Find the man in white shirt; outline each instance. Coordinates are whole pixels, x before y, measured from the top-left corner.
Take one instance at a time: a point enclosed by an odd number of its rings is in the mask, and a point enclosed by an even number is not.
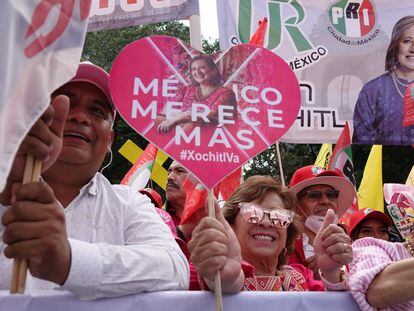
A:
[[[125,295],[144,291],[188,289],[189,271],[188,262],[176,243],[169,229],[157,214],[149,198],[123,185],[111,185],[107,179],[98,172],[106,154],[110,149],[114,134],[112,128],[115,115],[108,87],[109,75],[102,69],[92,64],[81,63],[74,79],[54,92],[53,97],[62,94],[69,97],[70,105],[63,132],[62,149],[55,163],[42,174],[44,181],[14,187],[11,207],[6,208],[7,200],[1,199],[0,211],[4,234],[0,246],[4,251],[0,256],[0,289],[8,289],[10,282],[12,258],[28,258],[30,275],[27,289],[60,289],[72,291],[82,299],[93,299],[104,297]],[[39,135],[38,140],[45,139],[45,135]],[[44,121],[43,125],[49,125],[50,121]]]

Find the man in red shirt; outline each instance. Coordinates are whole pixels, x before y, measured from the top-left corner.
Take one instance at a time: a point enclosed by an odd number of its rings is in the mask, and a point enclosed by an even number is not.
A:
[[[329,171],[317,166],[311,165],[300,168],[296,171],[292,177],[290,184],[290,189],[297,195],[297,207],[296,211],[301,217],[304,224],[303,233],[300,239],[296,241],[294,250],[289,260],[289,263],[299,263],[313,270],[316,278],[319,278],[319,269],[316,261],[313,243],[317,232],[323,222],[326,212],[330,209],[334,210],[339,219],[350,206],[351,206],[356,195],[353,184],[338,171]]]

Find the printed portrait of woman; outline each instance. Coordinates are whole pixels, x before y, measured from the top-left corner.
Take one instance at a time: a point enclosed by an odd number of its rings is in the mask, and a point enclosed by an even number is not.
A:
[[[353,118],[354,128],[353,143],[362,144],[405,145],[409,145],[414,144],[414,122],[413,118],[414,112],[414,101],[414,16],[406,16],[398,21],[393,28],[391,39],[386,55],[385,62],[385,73],[365,84],[360,93],[355,108]]]
[[[223,79],[218,68],[212,59],[206,55],[201,55],[192,58],[189,65],[190,73],[191,85],[183,89],[182,106],[181,112],[170,119],[162,119],[157,128],[158,132],[163,133],[167,133],[171,131],[178,125],[184,125],[188,124],[195,125],[192,123],[211,124],[216,125],[220,123],[219,116],[219,106],[225,106],[225,120],[235,120],[237,113],[237,104],[235,96],[232,90],[223,86]],[[193,108],[193,104],[201,104],[203,108],[198,108],[209,112],[205,118],[209,121],[201,120],[192,121],[191,112]]]

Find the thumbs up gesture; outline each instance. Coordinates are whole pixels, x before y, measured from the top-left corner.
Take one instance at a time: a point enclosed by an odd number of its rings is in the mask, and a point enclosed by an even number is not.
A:
[[[244,274],[241,268],[241,249],[237,238],[232,229],[225,219],[218,205],[217,201],[215,201],[215,210],[216,218],[210,217],[204,217],[195,228],[192,233],[192,237],[188,244],[188,248],[190,253],[190,260],[194,265],[197,272],[204,280],[209,288],[212,290],[214,289],[214,277],[218,270],[220,273],[223,293],[237,292],[241,290],[244,280]]]
[[[331,209],[327,211],[323,225],[319,230],[315,238],[313,245],[315,250],[316,258],[319,268],[324,278],[333,283],[336,283],[340,281],[340,270],[342,266],[351,262],[353,257],[351,242],[349,236],[345,233],[343,229],[334,223],[335,219],[335,212]]]

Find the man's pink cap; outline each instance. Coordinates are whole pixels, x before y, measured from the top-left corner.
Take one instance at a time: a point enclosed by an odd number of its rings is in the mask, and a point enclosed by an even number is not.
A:
[[[113,114],[113,119],[115,119],[116,114],[116,110],[111,97],[109,86],[109,74],[105,70],[98,66],[90,62],[81,62],[78,67],[76,74],[68,83],[75,82],[87,82],[92,84],[99,88],[106,96],[111,106]]]

